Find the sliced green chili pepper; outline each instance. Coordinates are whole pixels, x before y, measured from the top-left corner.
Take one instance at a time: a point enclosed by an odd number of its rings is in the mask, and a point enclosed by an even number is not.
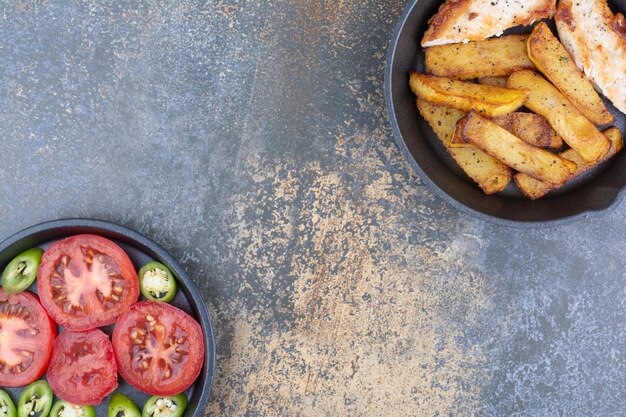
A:
[[[51,409],[53,398],[53,394],[51,389],[46,380],[39,380],[32,383],[25,388],[20,397],[18,404],[18,417],[47,417]]]
[[[176,293],[177,286],[176,281],[171,272],[166,266],[158,262],[153,261],[147,264],[140,269],[139,274],[140,289],[143,295],[148,299],[154,301],[159,301],[167,303],[171,302]]]
[[[37,272],[44,252],[41,248],[32,248],[18,255],[7,265],[2,274],[2,287],[5,292],[9,294],[16,294],[28,288],[35,280],[37,276]]]
[[[187,405],[187,400],[184,393],[181,393],[171,397],[153,396],[147,401],[143,408],[142,417],[181,417]]]
[[[53,406],[50,413],[50,417],[95,417],[96,413],[93,406],[85,406],[75,405],[70,403],[63,400],[59,400]]]
[[[127,396],[121,393],[115,393],[111,398],[109,404],[108,413],[108,417],[141,417],[141,411],[133,401]]]
[[[0,417],[16,417],[16,408],[13,402],[9,396],[4,390],[0,390]]]

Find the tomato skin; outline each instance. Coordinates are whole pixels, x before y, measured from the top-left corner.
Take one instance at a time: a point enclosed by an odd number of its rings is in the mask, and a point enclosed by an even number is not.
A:
[[[37,286],[43,306],[57,323],[67,329],[75,331],[92,329],[114,323],[116,319],[138,300],[139,292],[138,277],[132,262],[123,249],[108,239],[94,235],[77,235],[55,242],[45,251],[38,272]]]
[[[143,301],[132,306],[117,322],[113,332],[112,341],[119,372],[126,382],[138,389],[152,395],[173,396],[187,389],[195,380],[201,371],[205,352],[202,329],[198,322],[181,310],[169,304],[153,301]]]
[[[36,295],[27,290],[11,296],[0,289],[0,340],[10,340],[6,345],[0,341],[0,387],[20,387],[25,386],[40,378],[45,373],[51,358],[53,343],[57,333],[57,326],[48,315]],[[20,347],[33,353],[33,358],[29,366],[18,373],[13,373],[4,361],[15,348],[20,349]],[[28,312],[30,319],[14,321],[16,315],[24,316]],[[22,328],[25,330],[19,330],[19,335],[15,334],[13,330]],[[4,349],[12,349],[5,353]],[[24,329],[29,327],[29,333]],[[29,335],[31,331],[37,334]],[[3,335],[6,330],[7,334]]]
[[[58,336],[54,344],[52,357],[47,374],[47,379],[55,394],[63,400],[76,405],[97,405],[108,395],[118,387],[117,378],[117,368],[111,343],[107,335],[100,330],[94,328],[93,330],[77,332],[71,331],[65,331]]]

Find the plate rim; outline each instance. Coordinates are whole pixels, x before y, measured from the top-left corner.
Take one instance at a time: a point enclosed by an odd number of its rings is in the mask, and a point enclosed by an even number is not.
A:
[[[93,229],[94,235],[101,231],[118,236],[108,238],[117,239],[145,253],[169,266],[176,274],[189,294],[193,307],[200,317],[193,317],[199,321],[204,333],[205,353],[204,367],[206,367],[206,375],[203,381],[200,396],[192,416],[197,417],[203,416],[211,395],[215,377],[216,361],[216,350],[215,335],[206,303],[192,279],[180,262],[164,248],[152,239],[130,228],[109,221],[90,218],[64,218],[55,220],[44,221],[22,229],[0,241],[0,254],[4,251],[26,239],[30,238],[39,233],[48,233],[58,231],[60,236],[65,228],[82,228]],[[77,234],[70,234],[66,237]],[[198,383],[197,379],[194,384]]]

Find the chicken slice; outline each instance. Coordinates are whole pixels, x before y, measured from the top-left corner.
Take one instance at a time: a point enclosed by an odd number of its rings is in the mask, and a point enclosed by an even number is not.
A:
[[[626,20],[621,13],[614,14],[609,7],[606,0],[560,0],[555,18],[558,31],[561,41],[567,50],[574,58],[577,65],[593,83],[596,88],[612,101],[621,112],[626,114]]]
[[[551,18],[556,10],[556,0],[446,0],[439,9],[438,13],[429,20],[429,27],[425,34],[421,44],[425,47],[447,44],[483,40],[495,35],[500,36],[506,29],[520,25],[530,25],[534,22],[546,18]]]

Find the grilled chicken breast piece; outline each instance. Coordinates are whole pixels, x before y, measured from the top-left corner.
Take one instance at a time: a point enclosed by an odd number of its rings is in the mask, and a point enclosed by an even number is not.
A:
[[[626,114],[626,20],[621,13],[614,14],[609,7],[606,0],[560,0],[555,19],[561,42],[573,57],[577,65],[600,91],[622,112]]]
[[[553,17],[556,10],[556,0],[446,0],[439,9],[438,13],[429,20],[429,27],[424,36],[421,43],[423,47],[482,40],[495,35],[500,36],[505,29],[520,25],[529,25],[538,20]]]

